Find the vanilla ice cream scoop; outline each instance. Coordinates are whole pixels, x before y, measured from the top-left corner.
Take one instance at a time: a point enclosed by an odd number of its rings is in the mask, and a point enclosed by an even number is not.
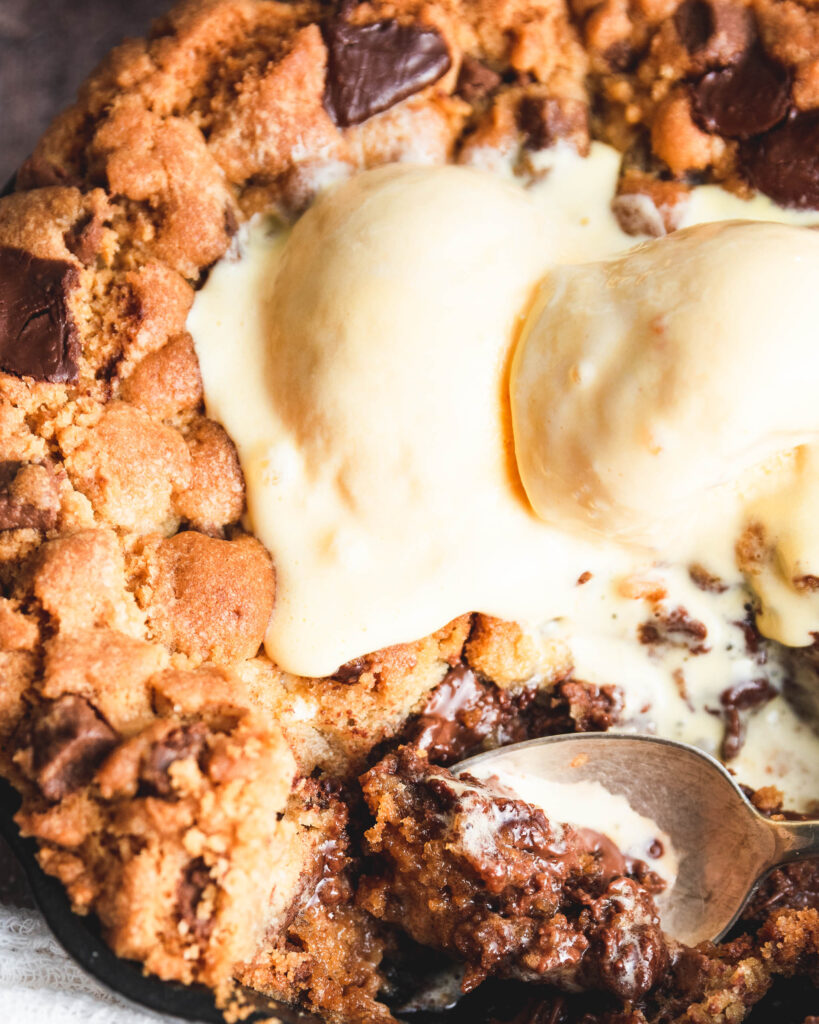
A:
[[[573,529],[580,527],[628,542],[656,546],[665,542],[693,515],[708,490],[737,483],[750,468],[819,434],[819,406],[813,372],[819,335],[819,231],[754,221],[699,225],[642,245],[619,257],[592,264],[559,267],[548,274],[528,320],[512,366],[511,399],[517,461],[529,500],[542,519]]]
[[[251,233],[244,259],[222,263],[190,321],[203,367],[209,412],[225,425],[237,446],[247,483],[248,508],[254,531],[275,556],[276,602],[264,646],[278,665],[301,675],[320,676],[334,672],[342,662],[380,647],[425,635],[473,607],[519,611],[522,599],[542,590],[543,564],[553,565],[554,538],[532,512],[516,474],[508,401],[508,363],[526,312],[553,248],[538,209],[522,188],[468,168],[392,166],[363,173],[323,194],[288,234]],[[585,561],[563,572],[572,585]]]

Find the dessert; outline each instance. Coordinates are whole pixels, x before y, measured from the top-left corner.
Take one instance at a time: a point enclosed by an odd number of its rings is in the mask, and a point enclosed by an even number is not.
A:
[[[19,822],[80,913],[95,913],[112,948],[162,977],[209,985],[227,1007],[239,982],[344,1023],[393,1020],[429,989],[427,977],[451,959],[468,991],[506,982],[532,993],[528,1020],[734,1023],[764,999],[819,979],[819,877],[813,864],[775,871],[726,942],[689,951],[663,935],[655,899],[663,888],[659,849],[638,858],[589,826],[490,781],[455,780],[446,767],[481,749],[530,737],[613,727],[654,731],[720,752],[765,813],[811,813],[819,797],[819,741],[815,729],[819,554],[813,540],[816,423],[811,378],[819,182],[819,15],[793,0],[640,5],[475,0],[329,6],[261,0],[190,0],[108,58],[45,136],[0,204],[0,648],[0,769],[24,796]]]

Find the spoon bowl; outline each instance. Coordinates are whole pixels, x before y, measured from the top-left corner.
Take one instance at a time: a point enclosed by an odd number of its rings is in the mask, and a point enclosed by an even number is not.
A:
[[[563,784],[597,782],[610,793],[625,797],[633,810],[653,822],[669,837],[678,861],[676,880],[656,900],[665,933],[686,945],[719,940],[735,922],[757,884],[773,867],[804,857],[819,856],[819,821],[772,821],[762,816],[750,803],[726,769],[711,756],[691,746],[654,737],[599,733],[548,737],[493,750],[461,762],[453,770],[457,775],[465,771],[483,778],[496,772],[508,772]]]

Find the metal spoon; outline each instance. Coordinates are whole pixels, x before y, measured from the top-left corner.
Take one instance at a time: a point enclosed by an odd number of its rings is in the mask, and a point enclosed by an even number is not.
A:
[[[623,795],[634,810],[657,824],[669,837],[679,860],[676,882],[656,900],[666,934],[688,945],[719,939],[732,927],[759,881],[775,867],[804,858],[819,857],[819,821],[771,821],[758,813],[724,767],[710,755],[688,745],[651,737],[604,733],[548,737],[501,748],[460,762],[452,771],[488,775],[487,769],[525,774],[560,783],[599,782],[609,792]]]

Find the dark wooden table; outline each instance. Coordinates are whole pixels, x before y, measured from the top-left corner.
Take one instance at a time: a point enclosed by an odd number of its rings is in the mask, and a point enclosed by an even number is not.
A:
[[[0,185],[5,182],[28,153],[53,116],[72,99],[78,86],[103,55],[124,37],[143,34],[152,18],[168,9],[173,0],[0,0]]]
[[[0,0],[0,187],[8,180],[31,149],[53,116],[72,100],[78,86],[101,58],[123,37],[143,34],[152,18],[168,9],[172,0]],[[0,902],[23,904],[27,899],[24,881],[9,853],[0,839]]]

